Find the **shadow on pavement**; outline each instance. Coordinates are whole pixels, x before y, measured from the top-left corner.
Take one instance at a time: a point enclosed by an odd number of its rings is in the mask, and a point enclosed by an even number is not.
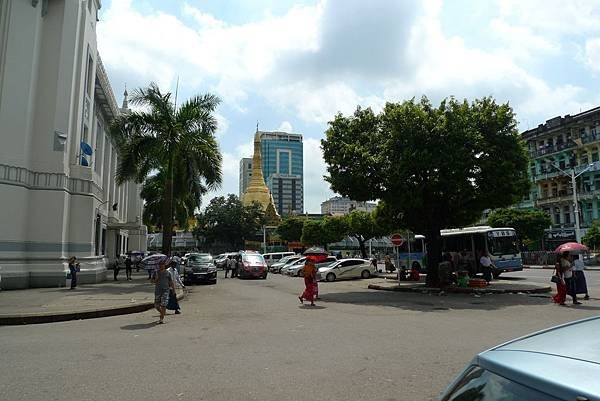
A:
[[[326,309],[326,307],[319,305],[312,306],[308,305],[299,305],[298,308],[301,309],[313,310],[322,309]]]
[[[150,323],[132,324],[119,327],[123,330],[139,330],[148,329],[153,327],[157,325],[155,321]]]
[[[551,303],[548,298],[531,297],[525,294],[487,294],[476,296],[469,294],[449,294],[445,295],[414,293],[405,293],[382,291],[375,291],[371,292],[352,292],[320,294],[321,302],[328,302],[361,305],[372,305],[392,307],[407,310],[427,312],[457,310],[496,310],[516,305],[547,305]],[[589,306],[585,309],[596,307]]]

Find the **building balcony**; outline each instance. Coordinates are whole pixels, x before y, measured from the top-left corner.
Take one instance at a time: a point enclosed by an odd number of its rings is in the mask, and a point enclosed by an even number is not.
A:
[[[572,193],[568,193],[561,195],[541,197],[538,198],[535,202],[536,207],[540,207],[551,204],[556,203],[566,203],[571,202],[573,201],[573,197]]]
[[[561,152],[568,149],[574,148],[578,146],[573,140],[568,140],[567,142],[561,143],[554,145],[548,145],[534,150],[530,150],[530,156],[533,158],[545,157],[555,153]]]

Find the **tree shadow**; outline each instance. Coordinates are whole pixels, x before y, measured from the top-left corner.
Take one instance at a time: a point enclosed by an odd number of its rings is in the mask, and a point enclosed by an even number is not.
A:
[[[357,291],[353,292],[320,294],[321,301],[335,303],[359,305],[383,306],[422,312],[431,312],[457,310],[497,310],[517,305],[547,305],[552,302],[547,298],[531,297],[526,294],[483,294],[479,295],[467,294],[451,294],[441,295],[435,294],[411,293],[384,291],[376,291],[370,292]]]
[[[132,324],[119,327],[123,330],[139,330],[148,329],[153,327],[157,325],[157,323],[155,322],[150,322],[152,323],[148,323]]]

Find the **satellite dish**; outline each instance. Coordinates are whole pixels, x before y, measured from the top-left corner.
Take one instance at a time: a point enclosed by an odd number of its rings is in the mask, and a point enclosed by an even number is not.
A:
[[[82,156],[81,159],[81,165],[84,166],[89,166],[89,164],[85,156]]]
[[[93,150],[90,145],[85,142],[82,141],[80,145],[82,152],[87,155],[91,156],[93,152]]]

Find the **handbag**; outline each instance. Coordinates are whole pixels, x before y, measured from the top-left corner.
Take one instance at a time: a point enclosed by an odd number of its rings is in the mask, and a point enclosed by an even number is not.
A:
[[[556,283],[557,284],[561,283],[561,279],[558,275],[554,274],[556,275],[552,275],[551,280],[549,280],[553,283]]]

